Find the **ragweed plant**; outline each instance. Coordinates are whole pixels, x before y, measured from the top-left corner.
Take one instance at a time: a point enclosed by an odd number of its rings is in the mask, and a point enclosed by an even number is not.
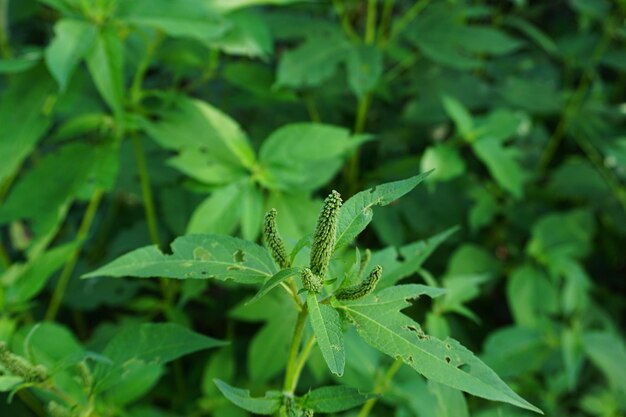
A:
[[[280,215],[274,208],[265,215],[263,247],[252,242],[224,235],[190,235],[177,238],[171,245],[172,254],[164,254],[155,246],[138,249],[85,276],[108,276],[165,277],[183,279],[210,279],[260,287],[255,296],[248,301],[248,305],[255,304],[270,294],[292,300],[291,308],[297,315],[291,334],[290,346],[284,361],[284,376],[282,389],[268,390],[263,397],[252,397],[249,391],[234,387],[220,379],[213,380],[223,395],[236,405],[255,414],[287,416],[311,416],[315,413],[336,413],[364,404],[360,415],[367,415],[378,398],[385,393],[382,386],[371,392],[365,392],[347,383],[320,387],[312,386],[302,380],[302,372],[316,345],[330,372],[340,381],[350,357],[346,355],[346,330],[353,326],[361,340],[395,360],[387,374],[390,379],[403,363],[430,380],[486,399],[504,402],[536,412],[542,412],[515,393],[485,364],[457,341],[450,338],[443,340],[425,334],[420,325],[400,311],[410,305],[409,301],[424,295],[433,298],[445,294],[443,289],[414,283],[398,284],[400,280],[414,274],[424,257],[418,255],[401,263],[373,255],[367,249],[362,258],[357,255],[353,266],[344,271],[346,249],[373,218],[372,206],[389,204],[414,188],[426,175],[421,175],[404,180],[386,184],[358,193],[343,203],[339,193],[334,191],[324,200],[313,235],[302,238],[288,255],[287,244],[280,236],[276,222]],[[429,240],[421,253],[428,253],[445,238]],[[367,276],[362,278],[371,261],[374,265]],[[299,256],[307,247],[311,249],[309,256]]]

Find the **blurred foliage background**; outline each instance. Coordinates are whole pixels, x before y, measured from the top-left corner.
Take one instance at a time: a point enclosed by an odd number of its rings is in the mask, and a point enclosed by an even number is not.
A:
[[[405,245],[460,226],[410,280],[446,287],[448,294],[418,314],[429,334],[456,337],[476,353],[523,396],[553,416],[623,416],[626,412],[626,348],[624,341],[626,298],[626,4],[623,0],[503,1],[423,0],[303,1],[275,0],[0,0],[0,338],[20,347],[36,322],[46,329],[36,348],[51,358],[80,344],[94,350],[125,323],[168,320],[226,340],[241,334],[232,347],[188,357],[174,367],[143,374],[104,399],[111,416],[243,415],[220,398],[210,378],[250,381],[254,387],[271,387],[281,369],[282,329],[279,304],[255,313],[236,307],[251,291],[197,280],[164,284],[133,280],[79,280],[80,275],[136,247],[152,243],[164,246],[182,234],[216,232],[258,240],[263,212],[277,207],[281,231],[291,242],[312,229],[323,195],[336,188],[345,198],[369,186],[435,169],[423,186],[387,208],[376,210],[373,226],[362,236],[358,246],[374,250]],[[400,371],[371,415],[420,416],[523,416],[527,413],[462,395]],[[378,356],[362,351],[363,358],[346,378],[366,389],[378,378]],[[1,415],[37,415],[37,401],[26,395],[9,403],[1,396]],[[309,377],[318,382],[329,378],[312,364]],[[247,365],[247,357],[266,358]]]

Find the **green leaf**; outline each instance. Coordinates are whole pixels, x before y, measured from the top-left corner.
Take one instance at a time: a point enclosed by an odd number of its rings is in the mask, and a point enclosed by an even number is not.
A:
[[[623,395],[626,395],[626,376],[623,371],[622,364],[626,363],[626,346],[622,338],[612,332],[604,331],[594,331],[583,334],[583,342],[584,348],[592,362],[602,371],[611,385]]]
[[[324,35],[312,36],[296,48],[283,54],[278,65],[276,87],[316,87],[334,75],[340,64],[344,62],[351,49],[351,44],[341,33],[332,31]]]
[[[21,377],[8,375],[0,375],[0,392],[10,392],[16,387],[24,381]]]
[[[158,29],[173,37],[190,38],[205,42],[215,39],[223,35],[230,26],[210,5],[210,3],[191,0],[134,0],[130,2],[124,1],[119,3],[117,13],[118,17],[129,23]]]
[[[272,290],[274,288],[279,285],[284,281],[292,277],[300,274],[301,268],[290,268],[282,270],[277,273],[265,281],[265,282],[253,298],[246,302],[246,304],[250,304],[255,302]]]
[[[379,81],[383,71],[382,55],[379,49],[371,46],[360,45],[352,48],[348,56],[347,63],[348,84],[358,98],[364,97],[367,93],[371,92]]]
[[[559,306],[559,301],[558,290],[545,274],[540,270],[529,265],[525,265],[512,272],[507,285],[507,292],[510,309],[517,324],[531,328],[538,328],[541,323],[549,316],[558,312]]]
[[[403,196],[414,188],[428,176],[431,172],[427,172],[404,180],[402,180],[383,184],[367,190],[359,192],[346,201],[341,208],[338,221],[336,243],[335,248],[338,249],[351,243],[366,226],[371,222],[373,215],[372,206],[384,206]]]
[[[338,312],[333,308],[325,304],[319,304],[315,293],[309,292],[307,296],[307,304],[311,322],[317,343],[328,366],[331,372],[338,376],[342,376],[344,371],[345,361],[345,352],[341,322]]]
[[[441,99],[445,111],[452,119],[462,138],[470,141],[474,135],[474,122],[472,116],[466,107],[457,99],[451,96],[443,95]]]
[[[186,230],[186,234],[201,233],[207,233],[230,234],[235,227],[239,219],[242,206],[241,203],[241,194],[242,192],[240,184],[235,183],[216,190],[208,197],[194,210]]]
[[[303,408],[310,409],[320,413],[335,413],[348,410],[362,404],[367,400],[371,398],[375,398],[376,394],[365,394],[354,388],[346,386],[327,386],[314,389],[306,394],[302,399],[302,404]]]
[[[49,107],[54,89],[53,80],[40,68],[13,76],[0,98],[0,126],[2,126],[2,140],[0,140],[0,155],[10,155],[0,165],[0,183],[15,173],[23,161],[31,152],[36,144],[48,129],[52,120]]]
[[[242,191],[243,195],[241,213],[241,235],[245,240],[256,241],[256,240],[260,233],[263,220],[264,200],[261,190],[255,182],[251,181],[245,185]]]
[[[3,284],[7,285],[5,297],[7,302],[15,304],[24,302],[29,300],[41,291],[52,274],[61,267],[65,263],[76,246],[76,244],[71,243],[56,247],[48,251],[34,259],[29,261],[26,265],[19,265],[14,264],[0,279]]]
[[[172,106],[161,114],[161,120],[156,123],[144,119],[143,126],[152,138],[165,148],[178,151],[188,149],[200,153],[208,164],[216,162],[222,165],[230,165],[240,168],[251,168],[255,162],[255,155],[246,135],[239,125],[231,118],[218,109],[203,101],[182,96],[176,96],[173,101]]]
[[[253,339],[249,346],[247,358],[248,358],[248,368],[251,381],[255,383],[263,383],[267,382],[285,370],[285,360],[289,355],[290,342],[293,334],[297,317],[297,314],[292,305],[287,304],[285,308],[276,309],[275,314],[271,317],[263,328],[255,334]]]
[[[213,0],[211,5],[222,12],[227,12],[238,9],[243,8],[264,5],[284,5],[294,3],[302,2],[304,0]]]
[[[45,51],[45,57],[46,63],[51,73],[58,83],[62,91],[65,90],[76,67],[79,63],[89,52],[96,41],[98,34],[98,28],[90,23],[84,21],[68,19],[61,19],[55,24],[54,28],[55,36]]]
[[[343,307],[348,317],[355,325],[359,334],[366,342],[393,358],[398,358],[427,378],[446,385],[490,400],[506,402],[523,408],[541,413],[541,411],[512,391],[494,372],[454,339],[440,340],[424,334],[416,322],[399,312],[410,305],[407,300],[423,294],[434,296],[442,294],[443,290],[414,284],[408,284],[389,288],[356,301],[346,303]]]
[[[273,40],[269,29],[263,15],[253,11],[246,10],[231,13],[224,18],[232,25],[224,36],[211,42],[211,46],[221,49],[228,54],[237,55],[243,55],[251,57],[268,57],[273,51]]]
[[[422,157],[420,166],[422,172],[433,171],[429,178],[432,181],[447,181],[463,174],[466,168],[464,162],[457,149],[447,144],[438,144],[428,148],[424,152]]]
[[[486,137],[472,143],[473,149],[476,155],[487,167],[491,174],[500,186],[512,194],[515,198],[519,199],[523,196],[524,190],[524,185],[529,177],[529,173],[524,170],[516,159],[519,153],[518,150],[511,147],[504,147],[502,143],[498,138],[492,137]]]
[[[105,27],[99,32],[94,45],[87,57],[87,64],[89,71],[100,94],[115,114],[116,118],[120,119],[124,111],[124,98],[125,94],[124,85],[124,71],[123,64],[124,54],[123,45],[115,29],[111,27]]]
[[[171,245],[172,254],[164,254],[155,245],[137,249],[120,257],[108,264],[90,273],[83,275],[83,277],[107,276],[120,277],[129,276],[144,277],[163,277],[183,279],[212,279],[224,280],[231,279],[239,283],[254,283],[259,284],[264,279],[273,275],[276,270],[270,255],[264,248],[251,242],[228,236],[207,234],[209,235],[190,235],[177,238]]]
[[[289,190],[313,190],[329,182],[336,174],[343,164],[343,160],[347,153],[361,144],[366,136],[351,136],[349,131],[344,128],[316,123],[294,123],[282,127],[272,133],[263,143],[259,152],[259,162],[267,171],[264,175],[268,187]]]
[[[278,392],[270,391],[262,398],[252,398],[249,391],[233,387],[218,379],[214,379],[214,382],[225,397],[238,406],[253,413],[264,415],[270,415],[276,412],[280,407],[282,399],[282,395]]]
[[[118,331],[105,348],[102,353],[111,363],[99,363],[94,370],[94,381],[97,391],[108,389],[125,380],[130,370],[149,365],[158,365],[167,363],[182,356],[201,350],[226,345],[226,342],[215,339],[196,333],[181,326],[171,323],[147,323],[143,324],[127,326]]]

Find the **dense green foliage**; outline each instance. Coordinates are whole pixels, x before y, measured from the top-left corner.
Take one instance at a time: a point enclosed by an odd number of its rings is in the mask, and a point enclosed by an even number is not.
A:
[[[242,417],[253,414],[422,417],[443,416],[468,417],[531,416],[536,406],[550,416],[615,417],[626,415],[626,277],[626,103],[626,3],[622,0],[512,1],[426,0],[0,0],[0,416]]]

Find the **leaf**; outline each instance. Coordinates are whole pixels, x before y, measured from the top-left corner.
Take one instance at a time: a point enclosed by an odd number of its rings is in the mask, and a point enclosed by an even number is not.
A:
[[[2,140],[0,140],[0,155],[10,155],[0,165],[0,183],[14,174],[24,160],[31,152],[37,143],[48,129],[52,120],[48,107],[54,90],[54,82],[41,67],[33,70],[13,76],[0,98],[0,126],[2,126]]]
[[[247,358],[248,358],[248,369],[251,380],[255,383],[265,383],[279,374],[285,369],[285,360],[289,355],[290,342],[294,331],[296,320],[296,312],[292,305],[287,303],[286,308],[276,309],[274,314],[269,319],[263,328],[255,334],[253,339],[249,346]]]
[[[362,136],[351,136],[347,129],[334,126],[315,123],[294,123],[282,127],[272,133],[263,143],[259,152],[259,163],[268,170],[265,174],[265,181],[269,187],[286,190],[312,190],[318,188],[332,179],[341,167],[344,159],[348,152],[359,146],[366,137]]]
[[[269,292],[274,288],[284,281],[292,277],[300,274],[301,268],[292,268],[284,269],[280,271],[267,280],[265,282],[253,298],[246,302],[246,305],[251,304],[257,301]]]
[[[224,165],[231,165],[238,168],[251,168],[255,162],[255,155],[246,134],[234,120],[218,109],[203,101],[182,96],[176,96],[173,101],[173,105],[162,113],[160,121],[154,123],[144,119],[143,126],[151,137],[165,148],[179,151],[186,149],[190,149],[200,153],[208,163],[215,162]]]
[[[76,244],[70,243],[53,248],[22,266],[16,274],[12,277],[11,270],[17,266],[14,264],[12,269],[9,269],[2,277],[3,284],[8,285],[5,296],[8,303],[13,304],[21,303],[29,300],[41,291],[52,274],[62,266],[67,260],[72,252],[76,248]]]
[[[100,276],[122,277],[126,276],[147,277],[163,277],[183,279],[213,279],[224,280],[231,279],[239,283],[258,284],[265,278],[272,276],[276,270],[272,259],[267,251],[262,247],[251,242],[228,236],[206,234],[208,235],[190,235],[179,237],[171,244],[172,254],[164,254],[154,245],[138,249],[124,255],[97,270],[84,275],[85,278]]]
[[[45,51],[45,61],[51,73],[59,85],[62,92],[66,89],[73,72],[78,64],[88,53],[96,41],[98,35],[98,31],[97,27],[84,21],[68,19],[61,19],[55,24],[54,28],[55,36]]]
[[[106,27],[99,32],[94,45],[87,57],[87,64],[89,71],[100,94],[118,119],[122,117],[124,110],[124,99],[125,93],[124,89],[123,66],[124,52],[122,43],[114,28]]]
[[[24,381],[21,377],[17,376],[5,375],[0,375],[0,392],[10,392],[16,387]]]
[[[191,0],[134,0],[130,2],[119,2],[117,13],[118,17],[129,23],[161,30],[170,36],[196,39],[200,41],[207,42],[222,36],[230,26],[207,2]]]
[[[490,173],[500,186],[512,194],[515,198],[519,199],[523,196],[524,190],[524,185],[529,177],[529,173],[524,170],[516,160],[518,154],[518,150],[511,147],[505,148],[499,139],[492,137],[486,137],[472,143],[473,149],[476,155],[487,167]]]
[[[270,391],[262,398],[256,398],[250,397],[250,391],[233,387],[218,379],[213,379],[214,382],[225,397],[238,406],[253,413],[264,415],[270,415],[276,412],[280,407],[282,399],[282,395],[279,393],[274,391]]]
[[[242,191],[243,195],[241,213],[241,235],[246,240],[255,241],[259,235],[262,226],[264,205],[264,198],[260,188],[255,182],[251,181],[245,185]]]
[[[237,55],[243,55],[251,57],[268,57],[273,51],[273,40],[268,26],[262,14],[249,10],[244,10],[231,13],[224,18],[231,24],[230,29],[222,37],[211,42],[211,46],[221,49],[228,54]]]
[[[626,376],[622,370],[622,366],[626,361],[626,346],[622,338],[612,332],[606,331],[592,331],[583,335],[583,344],[587,354],[591,360],[604,374],[611,385],[623,395],[626,395]]]
[[[291,87],[300,88],[317,86],[332,77],[344,61],[351,48],[350,42],[339,32],[331,31],[324,35],[320,34],[311,37],[294,49],[284,53],[280,59],[277,72],[276,87]]]
[[[41,60],[43,54],[40,50],[36,49],[35,50],[25,51],[17,57],[6,59],[0,59],[0,74],[15,74],[29,70],[36,66]]]
[[[378,397],[374,394],[365,394],[354,388],[346,386],[327,386],[314,389],[306,394],[302,399],[302,404],[303,408],[310,409],[320,413],[335,413],[348,410],[362,404],[368,399]]]
[[[182,356],[201,350],[226,345],[226,342],[215,339],[199,334],[173,323],[146,323],[139,325],[126,326],[119,330],[106,346],[102,353],[111,363],[99,362],[93,373],[95,386],[98,392],[111,388],[125,379],[129,371],[134,368],[167,363]]]
[[[223,12],[227,12],[238,9],[256,6],[265,5],[284,5],[293,3],[302,2],[302,0],[213,0],[212,3],[213,7]]]
[[[473,137],[474,123],[472,116],[465,106],[457,99],[451,96],[443,95],[441,99],[444,109],[448,115],[452,118],[459,133],[464,139],[469,140]]]
[[[447,144],[438,144],[428,148],[424,152],[421,161],[420,168],[422,172],[433,171],[429,178],[430,181],[448,181],[463,174],[466,169],[465,164],[457,149]]]
[[[541,411],[516,394],[489,368],[469,351],[453,339],[440,340],[424,334],[416,322],[399,312],[410,305],[406,300],[425,294],[433,297],[442,294],[443,290],[414,284],[408,284],[389,288],[356,301],[345,303],[343,307],[348,317],[356,327],[359,334],[366,342],[393,358],[398,358],[427,378],[446,385],[490,400],[506,402],[523,408],[541,413]]]
[[[201,233],[207,233],[230,234],[235,227],[239,219],[242,207],[241,202],[241,187],[239,183],[234,183],[218,189],[212,192],[210,196],[197,206],[192,215],[186,230],[186,234]]]
[[[404,180],[402,180],[383,184],[367,190],[359,192],[346,201],[341,208],[338,221],[335,250],[350,244],[367,225],[371,222],[373,215],[372,206],[384,206],[403,196],[414,188],[428,176],[431,172],[427,172]]]
[[[309,292],[307,296],[307,304],[311,322],[317,343],[328,366],[331,372],[338,376],[342,376],[344,371],[345,361],[345,351],[342,328],[340,318],[338,312],[333,308],[325,304],[319,304],[315,293]]]
[[[347,63],[348,84],[358,98],[364,97],[367,93],[371,92],[379,81],[383,71],[382,55],[379,49],[371,46],[360,45],[352,48],[348,56]]]

